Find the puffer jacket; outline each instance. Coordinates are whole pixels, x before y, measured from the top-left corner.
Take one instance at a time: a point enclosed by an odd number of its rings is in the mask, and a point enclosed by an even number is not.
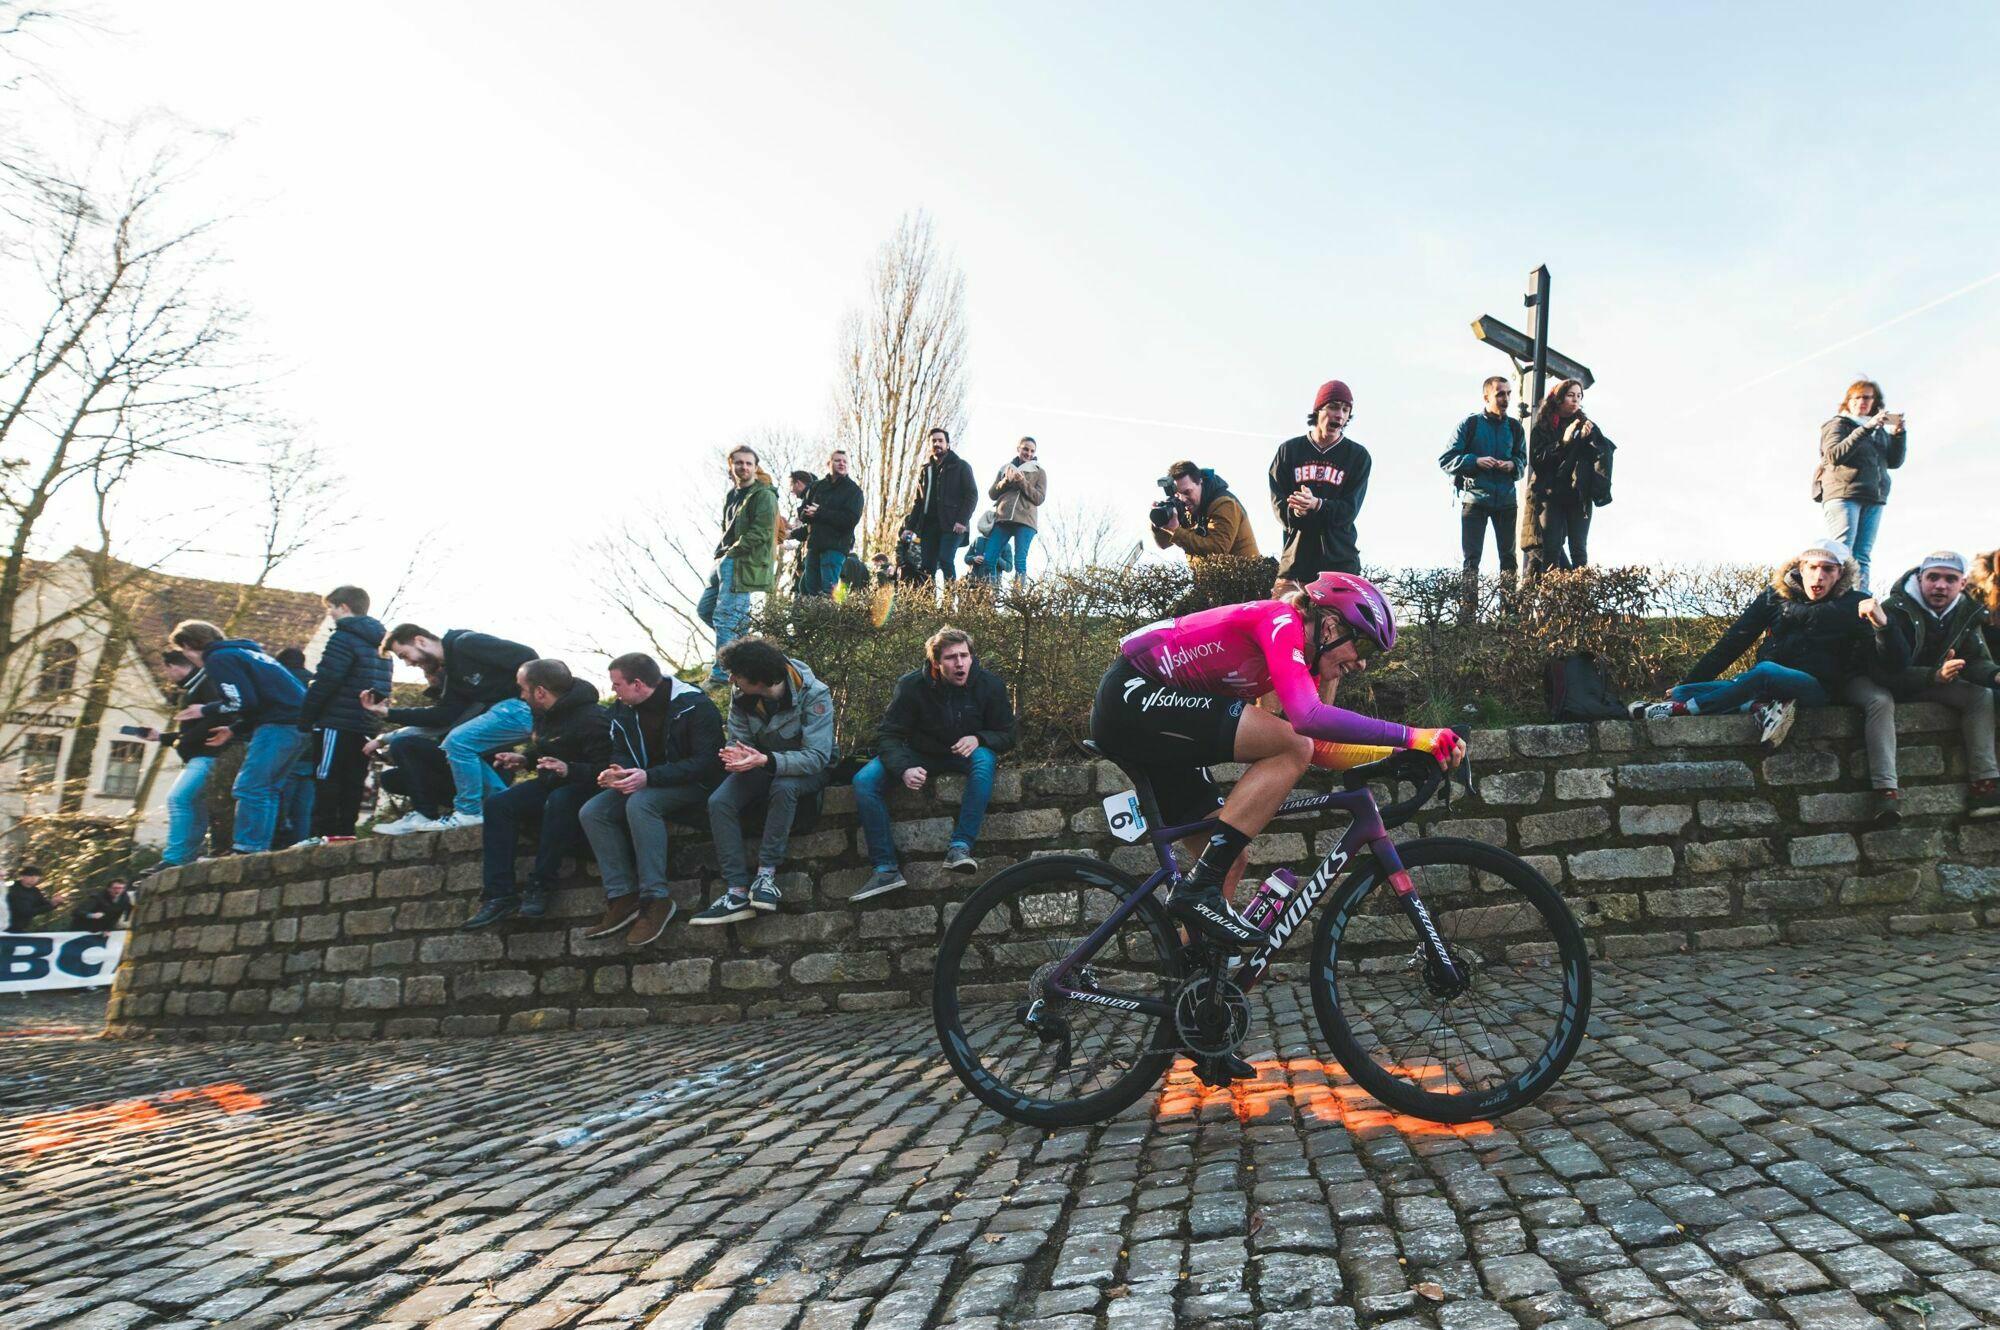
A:
[[[1855,588],[1859,579],[1858,563],[1849,559],[1829,596],[1816,602],[1807,597],[1795,559],[1775,568],[1771,585],[1750,603],[1717,643],[1694,664],[1682,683],[1708,682],[1717,678],[1753,643],[1757,643],[1756,658],[1810,674],[1832,694],[1848,679],[1863,674],[1883,681],[1908,665],[1907,649],[1901,634],[1892,627],[1877,629],[1858,613],[1865,596]]]
[[[726,724],[728,741],[759,750],[770,757],[774,775],[825,778],[836,760],[835,715],[831,690],[801,661],[791,658],[785,698],[775,701],[734,692]]]
[[[1879,504],[1887,502],[1891,486],[1889,471],[1902,467],[1907,455],[1907,430],[1892,434],[1880,426],[1864,426],[1863,422],[1843,413],[1825,422],[1820,435],[1820,459],[1813,478],[1812,497],[1816,502],[1849,501]]]
[[[301,730],[328,729],[373,736],[381,723],[360,705],[360,693],[370,689],[387,696],[392,684],[392,662],[378,653],[387,630],[380,621],[364,614],[337,619],[301,705],[298,726]]]
[[[595,685],[578,678],[548,711],[535,715],[531,737],[524,753],[531,772],[537,760],[547,756],[567,763],[567,774],[560,778],[539,771],[534,778],[590,787],[609,760],[611,751],[610,712],[598,705],[599,695]]]
[[[1903,635],[1908,651],[1908,664],[1888,679],[1888,686],[1900,697],[1913,697],[1936,682],[1936,673],[1949,651],[1966,662],[1958,679],[1993,688],[2000,679],[2000,673],[1982,632],[1986,616],[1985,607],[1963,591],[1941,614],[1933,612],[1922,597],[1919,570],[1913,568],[1900,578],[1883,603],[1898,631]]]
[[[1012,748],[1016,741],[1014,712],[1003,680],[976,662],[964,686],[952,686],[928,665],[901,676],[879,728],[879,755],[884,765],[895,778],[914,767],[930,767],[950,755],[953,744],[970,735],[998,756]]]

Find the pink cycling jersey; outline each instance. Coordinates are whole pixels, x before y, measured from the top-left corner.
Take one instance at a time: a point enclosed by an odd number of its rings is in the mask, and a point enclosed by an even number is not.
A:
[[[1124,658],[1150,679],[1191,692],[1254,699],[1276,692],[1296,732],[1332,743],[1411,747],[1412,730],[1403,725],[1376,719],[1322,702],[1305,657],[1304,625],[1298,612],[1283,602],[1269,600],[1225,606],[1170,620],[1160,621],[1132,632],[1120,641]]]

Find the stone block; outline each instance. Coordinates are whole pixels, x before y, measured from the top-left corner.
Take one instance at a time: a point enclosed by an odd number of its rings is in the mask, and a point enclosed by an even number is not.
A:
[[[1546,773],[1538,771],[1517,771],[1483,776],[1478,781],[1478,796],[1488,804],[1506,806],[1533,804],[1541,799],[1548,785]]]
[[[1945,898],[1956,902],[1980,903],[2000,900],[2000,868],[1951,863],[1939,864],[1939,884]]]
[[[1507,844],[1508,824],[1504,819],[1456,819],[1431,825],[1425,834],[1474,840],[1504,848]],[[1329,839],[1324,848],[1316,842],[1315,853],[1324,854],[1337,836],[1334,832],[1320,833]]]
[[[504,1021],[497,1015],[475,1014],[457,1014],[442,1018],[439,1024],[439,1033],[446,1037],[477,1036],[490,1036],[499,1032]]]
[[[1923,828],[1897,828],[1866,833],[1861,838],[1863,853],[1868,859],[1890,861],[1935,861],[1945,853],[1944,833],[1938,830]]]
[[[1668,846],[1655,845],[1635,848],[1604,849],[1578,852],[1568,856],[1567,865],[1571,876],[1581,881],[1617,881],[1632,878],[1665,877],[1674,873],[1673,852]]]
[[[435,895],[443,890],[443,875],[437,867],[425,865],[396,867],[382,870],[375,878],[375,895],[382,899],[405,899]]]
[[[343,933],[351,937],[365,937],[380,936],[391,932],[395,925],[395,911],[392,906],[377,909],[348,911],[343,915]]]
[[[513,1012],[507,1018],[507,1028],[510,1032],[525,1033],[570,1029],[573,1014],[566,1008],[544,1007]],[[457,832],[444,833],[451,836]]]
[[[1684,861],[1689,872],[1706,873],[1767,866],[1774,861],[1769,842],[1761,839],[1733,839],[1705,842],[1688,842],[1684,848]]]
[[[528,997],[535,992],[535,977],[525,970],[488,970],[459,974],[454,981],[455,992],[459,1000],[486,998],[506,1000],[516,1000]]]
[[[1859,859],[1859,848],[1853,835],[1846,833],[1831,833],[1819,835],[1790,837],[1788,841],[1789,862],[1797,866],[1816,866],[1852,863]]]
[[[312,981],[307,985],[306,1004],[309,1008],[320,1009],[338,1008],[342,999],[343,985],[338,981]]]
[[[1620,830],[1622,834],[1634,836],[1676,836],[1694,816],[1693,808],[1683,805],[1641,805],[1621,807],[1619,811]]]
[[[1636,894],[1607,892],[1599,894],[1574,898],[1569,902],[1581,922],[1587,926],[1622,923],[1636,923],[1641,916],[1640,896]]]
[[[1747,763],[1735,760],[1629,764],[1616,768],[1616,782],[1622,791],[1652,792],[1754,787],[1755,779]]]
[[[854,794],[851,785],[841,785],[825,789],[822,794],[822,816],[841,816],[854,814],[855,810]]]
[[[1614,794],[1611,769],[1598,767],[1571,769],[1558,769],[1555,774],[1555,791],[1559,801],[1604,800],[1612,798]]]
[[[1686,938],[1675,931],[1608,936],[1601,939],[1603,954],[1610,959],[1639,958],[1672,954],[1687,950]]]
[[[302,917],[298,922],[297,941],[304,944],[314,944],[329,941],[338,936],[340,920],[337,914],[322,914]]]
[[[1879,923],[1859,917],[1807,917],[1788,920],[1783,927],[1787,941],[1799,944],[1809,944],[1845,940],[1873,933],[1879,934]]]
[[[877,993],[841,993],[835,999],[837,1009],[843,1012],[870,1012],[901,1009],[915,1005],[915,998],[910,994],[902,992],[881,992]]]
[[[809,984],[866,982],[885,980],[890,977],[890,962],[887,954],[880,952],[828,952],[803,956],[791,965],[790,975],[795,982]]]
[[[443,976],[431,975],[409,976],[403,980],[405,1005],[415,1007],[443,1005],[447,999],[447,985]]]
[[[2000,821],[1987,821],[1960,827],[1958,835],[1960,852],[1967,854],[2000,854]]]
[[[1793,742],[1803,739],[1811,740],[1853,738],[1861,732],[1861,715],[1858,709],[1846,706],[1804,707],[1798,710],[1793,732]]]
[[[744,945],[757,948],[785,947],[802,944],[823,945],[835,942],[851,934],[855,927],[854,918],[846,912],[824,911],[810,913],[773,915],[760,920],[757,927],[741,931]],[[861,877],[846,889],[849,896],[871,870],[857,870]]]
[[[1907,787],[1903,791],[1903,811],[1906,817],[1942,816],[1955,818],[1963,814],[1967,806],[1966,786],[1953,784]]]
[[[1732,801],[1703,799],[1697,805],[1699,818],[1704,826],[1725,830],[1763,827],[1775,825],[1780,821],[1777,809],[1767,801],[1757,800]]]
[[[1937,914],[1892,915],[1888,921],[1892,932],[1903,934],[1938,932],[1958,933],[1978,927],[1976,916],[1970,913],[1935,913]]]
[[[545,996],[567,997],[581,993],[584,989],[585,973],[582,969],[571,966],[559,966],[541,970],[537,983],[538,990]]]
[[[369,947],[363,944],[328,947],[325,952],[324,969],[330,973],[343,973],[363,970],[367,967]]]
[[[1635,748],[1637,741],[1637,727],[1634,722],[1626,720],[1603,720],[1594,723],[1596,746],[1602,752],[1629,752]]]
[[[804,836],[796,836],[791,839],[788,858],[795,861],[835,859],[845,854],[849,848],[849,831],[839,828],[823,828]]]
[[[304,1008],[306,994],[304,985],[291,985],[271,990],[267,1007],[268,1014],[296,1014]]]
[[[420,833],[392,837],[389,856],[394,863],[428,862],[435,856],[438,833]]]
[[[1847,878],[1840,889],[1839,898],[1842,905],[1859,906],[1886,904],[1898,904],[1909,900],[1916,892],[1921,882],[1921,876],[1917,869],[1900,869],[1881,874]]]
[[[271,936],[272,921],[267,919],[252,919],[238,925],[236,943],[240,948],[258,948],[267,944]]]
[[[879,909],[866,911],[860,918],[859,935],[863,939],[916,937],[934,940],[939,934],[938,909],[933,904],[902,909]]]
[[[682,996],[709,992],[715,962],[707,957],[667,962],[634,964],[631,974],[631,991],[643,996]]]
[[[1552,855],[1531,855],[1522,856],[1525,862],[1551,884],[1561,884],[1565,879],[1565,873],[1559,857]],[[1302,935],[1306,930],[1301,930]]]
[[[411,939],[396,939],[372,944],[369,949],[369,969],[376,971],[406,966],[414,962],[416,943]]]
[[[383,1035],[387,1038],[415,1038],[432,1037],[438,1034],[440,1022],[437,1018],[423,1017],[399,1017],[386,1020],[383,1025]]]
[[[726,960],[719,965],[719,981],[724,990],[751,990],[777,988],[784,978],[785,966],[769,959],[758,958],[747,960]]]
[[[232,949],[236,944],[237,927],[232,924],[204,925],[199,931],[197,949],[204,954],[222,954]]]
[[[1939,703],[1924,702],[1920,703],[1901,703],[1895,708],[1897,734],[1930,733],[1958,729],[1959,713],[1954,709]]]
[[[1521,847],[1528,848],[1598,837],[1609,832],[1612,824],[1610,812],[1602,807],[1587,807],[1523,817],[1518,826]]]
[[[1692,747],[1745,746],[1755,742],[1759,730],[1752,718],[1742,713],[1710,716],[1698,715],[1651,720],[1647,722],[1651,739],[1658,746]]]
[[[1002,842],[1046,840],[1060,835],[1064,829],[1064,814],[1056,808],[1037,808],[991,815],[987,818],[982,831],[982,840]]]
[[[502,938],[490,932],[481,932],[429,937],[421,940],[418,951],[419,959],[426,964],[469,962],[487,962],[500,960],[504,953]]]
[[[325,882],[314,880],[286,884],[280,890],[280,907],[286,909],[292,909],[321,906],[326,903],[327,888]]]
[[[1694,936],[1697,949],[1735,949],[1775,945],[1779,940],[1779,930],[1773,925],[1748,925],[1697,931]]]
[[[1799,818],[1807,824],[1845,823],[1867,823],[1872,817],[1871,795],[1864,793],[1832,793],[1828,794],[1802,795],[1799,800]]]
[[[455,928],[462,924],[470,912],[466,904],[452,899],[409,900],[394,908],[395,927],[400,930],[424,932]]]
[[[1481,729],[1465,734],[1469,756],[1477,763],[1505,761],[1514,755],[1510,731],[1503,729]]]
[[[1050,796],[1081,797],[1090,791],[1090,771],[1088,767],[1071,766],[1032,768],[1025,773],[1027,789],[1034,794]]]
[[[1818,877],[1772,877],[1751,880],[1744,888],[1745,907],[1787,911],[1823,908],[1832,899],[1832,884],[1825,879]]]
[[[193,992],[187,995],[186,1015],[197,1017],[212,1017],[224,1014],[227,1004],[228,995],[218,991]]]
[[[1708,917],[1727,915],[1732,911],[1731,892],[1723,886],[1649,890],[1642,895],[1648,914],[1655,918],[1674,919]]]
[[[1518,726],[1511,733],[1514,749],[1521,756],[1535,758],[1570,756],[1588,752],[1591,748],[1591,732],[1589,723],[1563,723],[1557,724]]]
[[[536,960],[540,961],[551,960],[564,956],[566,949],[566,936],[562,932],[550,930],[510,934],[505,940],[507,959],[514,961]]]
[[[373,898],[374,874],[365,872],[334,877],[327,885],[328,901],[332,904],[344,904]]]
[[[574,1028],[581,1030],[634,1027],[644,1025],[649,1014],[645,1008],[631,1007],[578,1008],[574,1016]]]
[[[401,985],[398,979],[385,976],[351,977],[343,983],[341,1005],[343,1009],[360,1010],[386,1010],[398,1007],[401,1003]]]

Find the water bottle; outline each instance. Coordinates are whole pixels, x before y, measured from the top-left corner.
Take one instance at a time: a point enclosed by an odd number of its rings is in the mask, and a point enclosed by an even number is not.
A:
[[[1245,919],[1260,930],[1268,932],[1281,916],[1291,895],[1297,888],[1297,879],[1290,870],[1282,867],[1273,872],[1258,888],[1242,914]]]

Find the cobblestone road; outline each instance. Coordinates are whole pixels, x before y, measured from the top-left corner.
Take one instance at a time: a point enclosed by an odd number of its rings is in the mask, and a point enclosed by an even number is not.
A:
[[[1277,987],[1261,1003],[1262,1079],[1236,1094],[1197,1095],[1183,1073],[1123,1121],[1057,1135],[1009,1126],[956,1093],[917,1014],[471,1041],[357,1045],[168,1047],[24,1033],[0,1042],[0,1327],[142,1326],[727,1327],[731,1330],[893,1330],[925,1326],[1152,1327],[1179,1324],[1485,1330],[1519,1326],[1961,1327],[2000,1321],[2000,937],[1667,959],[1601,967],[1595,1039],[1542,1105],[1496,1124],[1446,1130],[1388,1118],[1322,1065],[1304,993]]]

